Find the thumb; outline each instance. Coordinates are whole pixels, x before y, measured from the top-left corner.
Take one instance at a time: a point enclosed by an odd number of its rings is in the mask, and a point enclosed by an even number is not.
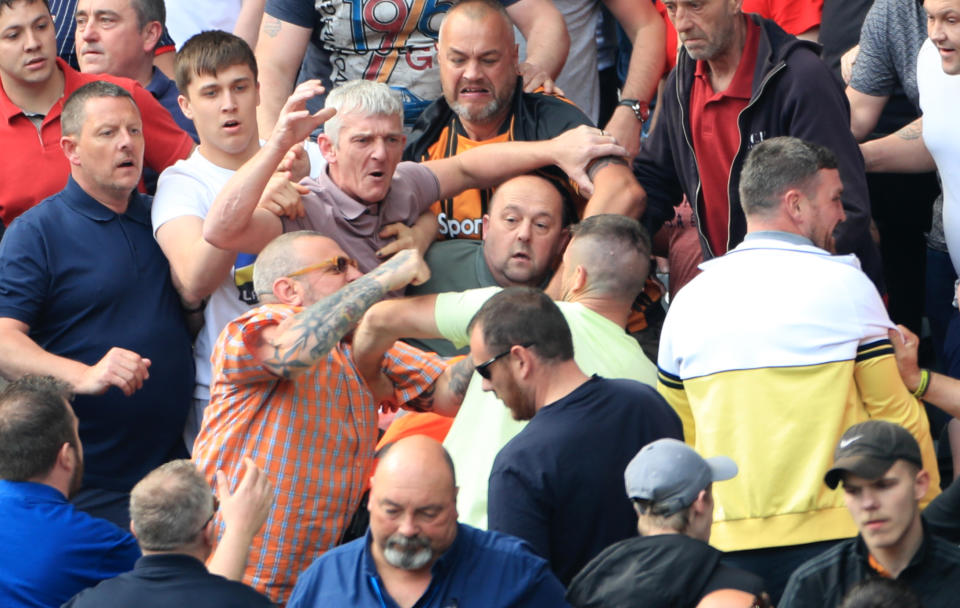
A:
[[[588,176],[581,168],[568,174],[568,177],[576,183],[579,189],[580,193],[588,197],[593,194],[593,185]]]
[[[390,224],[383,227],[379,234],[380,238],[386,238],[397,235],[399,231],[399,227],[395,224]]]
[[[222,470],[217,470],[215,475],[216,477],[216,489],[215,487],[216,494],[221,503],[230,496],[229,483],[226,476]]]

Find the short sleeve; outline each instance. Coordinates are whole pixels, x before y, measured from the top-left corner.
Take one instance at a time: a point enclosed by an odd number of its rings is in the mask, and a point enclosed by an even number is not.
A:
[[[868,95],[877,96],[887,96],[892,94],[899,80],[893,58],[889,51],[894,45],[887,32],[888,14],[886,2],[875,2],[866,16],[860,34],[860,50],[856,61],[853,65],[852,76],[849,84],[855,90]]]
[[[317,11],[313,2],[309,2],[304,0],[267,0],[264,10],[265,14],[279,19],[297,26],[314,29],[319,21]]]
[[[436,355],[422,351],[399,341],[385,353],[383,370],[387,377],[393,382],[398,400],[405,403],[419,396],[431,386],[443,373],[446,367],[444,361]]]
[[[186,158],[192,149],[194,143],[190,136],[178,126],[169,112],[141,85],[136,84],[131,91],[142,117],[144,141],[144,163],[159,174],[180,159]]]
[[[253,354],[250,347],[257,342],[264,329],[280,324],[296,312],[276,307],[262,307],[229,323],[219,338],[212,357],[214,364],[214,377],[226,384],[237,386],[259,382],[267,382],[278,380],[278,376],[267,369]]]
[[[502,532],[525,540],[536,554],[549,561],[551,557],[550,552],[550,520],[552,509],[551,501],[546,500],[544,487],[537,487],[537,479],[532,479],[522,471],[505,460],[516,454],[502,450],[495,460],[490,474],[488,486],[488,525],[490,530]]]
[[[10,225],[0,243],[0,317],[13,318],[28,325],[33,326],[42,309],[47,298],[50,283],[49,262],[44,237],[35,226],[21,217]]]
[[[440,334],[457,348],[461,348],[469,344],[469,334],[467,330],[470,322],[478,311],[487,300],[501,290],[500,286],[470,290],[458,293],[454,292],[437,294],[435,308],[435,319]]]
[[[397,166],[397,174],[401,175],[410,190],[414,209],[417,217],[428,210],[434,202],[440,198],[440,185],[435,173],[422,164],[406,161]]]
[[[182,172],[176,164],[163,171],[159,178],[151,209],[151,218],[154,236],[161,226],[171,220],[184,216],[194,216],[202,219],[206,216],[212,201],[210,197],[209,187],[196,177]]]

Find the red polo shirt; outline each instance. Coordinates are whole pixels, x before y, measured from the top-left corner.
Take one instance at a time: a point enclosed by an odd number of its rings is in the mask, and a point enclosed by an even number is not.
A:
[[[39,130],[7,96],[0,85],[0,206],[0,221],[7,226],[21,213],[64,188],[71,169],[59,143],[61,135],[60,118],[65,99],[76,89],[90,82],[104,80],[117,84],[130,92],[140,111],[143,123],[144,145],[144,164],[159,173],[177,160],[188,156],[193,146],[191,138],[177,126],[170,114],[151,94],[134,80],[106,75],[83,74],[73,69],[58,57],[56,61],[65,78],[64,96],[53,105],[44,118]]]
[[[697,161],[701,183],[699,207],[706,235],[714,255],[723,255],[728,249],[730,205],[728,188],[730,184],[730,170],[740,145],[739,113],[748,105],[751,95],[759,38],[759,27],[750,19],[743,17],[747,27],[746,39],[742,55],[734,76],[726,90],[719,92],[714,92],[710,83],[707,63],[701,60],[697,62],[694,81],[691,91],[689,107],[694,150]]]
[[[820,25],[822,12],[823,0],[743,0],[741,11],[745,13],[757,13],[763,17],[774,21],[787,32],[794,35],[798,35]]]

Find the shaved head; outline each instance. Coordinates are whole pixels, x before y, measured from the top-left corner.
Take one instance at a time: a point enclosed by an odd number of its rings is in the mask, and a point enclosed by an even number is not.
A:
[[[372,483],[376,483],[378,478],[385,479],[384,483],[393,483],[399,480],[416,480],[440,488],[445,488],[451,491],[455,489],[455,477],[453,461],[446,450],[440,443],[426,436],[414,435],[387,445],[380,453],[380,460]]]

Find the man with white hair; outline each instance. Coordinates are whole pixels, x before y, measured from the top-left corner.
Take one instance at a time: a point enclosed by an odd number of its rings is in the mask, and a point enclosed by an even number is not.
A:
[[[590,184],[582,168],[594,158],[625,153],[612,136],[602,134],[598,128],[583,127],[550,140],[538,142],[511,142],[493,146],[484,146],[453,158],[422,163],[400,162],[405,142],[402,124],[403,108],[399,97],[385,84],[368,81],[352,81],[335,88],[326,98],[326,109],[312,116],[304,110],[307,99],[300,98],[289,101],[269,142],[225,184],[204,222],[204,237],[217,247],[254,253],[285,230],[312,229],[332,237],[365,273],[395,251],[416,244],[425,236],[427,245],[435,235],[435,225],[425,234],[397,238],[392,247],[386,248],[388,235],[380,231],[388,224],[400,222],[408,227],[438,199],[446,198],[469,188],[492,186],[514,176],[554,163],[589,190]],[[318,142],[329,167],[318,179],[301,182],[310,192],[303,197],[305,216],[302,220],[283,220],[268,210],[257,207],[265,187],[289,148],[305,138],[333,108],[337,113],[327,119]],[[314,94],[323,92],[318,83]]]

